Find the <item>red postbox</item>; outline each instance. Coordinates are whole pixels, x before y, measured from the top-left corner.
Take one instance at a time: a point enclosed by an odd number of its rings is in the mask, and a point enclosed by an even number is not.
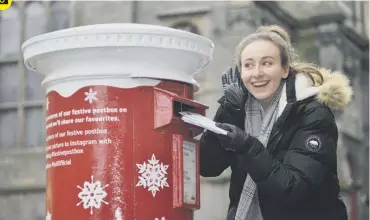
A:
[[[46,196],[46,218],[50,220],[78,220],[83,219],[106,220],[193,220],[193,211],[200,208],[199,155],[199,143],[193,138],[201,133],[202,129],[182,121],[179,112],[190,111],[204,115],[207,107],[193,100],[194,84],[181,78],[185,71],[174,77],[165,76],[174,70],[196,70],[205,65],[201,59],[210,58],[199,53],[197,65],[191,66],[195,60],[190,57],[189,62],[182,60],[187,66],[177,66],[170,62],[167,66],[152,57],[157,52],[147,45],[149,56],[142,55],[142,64],[157,62],[153,69],[145,70],[159,73],[161,69],[166,73],[160,77],[152,76],[147,78],[135,73],[142,73],[136,60],[117,62],[120,58],[122,47],[131,46],[125,44],[118,49],[116,45],[103,45],[91,40],[92,47],[81,46],[80,37],[89,42],[85,27],[40,36],[23,44],[25,63],[28,67],[47,75],[43,83],[46,89],[46,170],[47,175]],[[122,33],[122,38],[129,37],[126,33],[133,29],[141,33],[135,46],[142,49],[143,38],[154,40],[154,26],[120,25],[98,25],[88,30],[101,30],[93,36],[94,40],[101,38],[109,41],[107,29]],[[180,39],[178,46],[183,42],[181,37],[199,37],[189,33],[158,27],[161,34],[165,31],[171,36],[173,41]],[[59,35],[70,40],[59,39],[64,43],[75,40],[70,48],[58,49],[55,41],[52,49],[44,44]],[[130,77],[121,72],[117,67],[126,68],[131,71]],[[183,58],[195,52],[182,50]],[[203,46],[194,40],[193,46],[199,47]],[[57,62],[58,58],[65,61],[64,66]],[[162,50],[174,50],[162,45]],[[152,31],[144,36],[146,28]],[[159,55],[167,55],[162,51],[158,51]],[[131,43],[136,39],[131,35]],[[108,73],[100,72],[105,68]],[[104,54],[105,58],[99,60]],[[97,50],[96,45],[101,45]]]

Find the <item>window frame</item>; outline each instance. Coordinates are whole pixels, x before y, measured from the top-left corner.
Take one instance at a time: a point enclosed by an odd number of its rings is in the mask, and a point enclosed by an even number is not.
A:
[[[18,90],[19,92],[16,101],[4,102],[0,102],[0,113],[8,111],[17,111],[17,133],[16,146],[1,146],[3,143],[0,144],[0,151],[11,149],[32,147],[26,143],[26,136],[27,128],[25,115],[27,114],[27,110],[34,108],[41,108],[42,114],[46,114],[45,97],[44,95],[41,99],[26,100],[27,76],[28,71],[24,65],[23,55],[21,50],[19,47],[19,52],[17,56],[6,57],[3,59],[0,58],[0,66],[16,63],[17,67],[13,74],[18,74],[19,81],[18,86]],[[38,3],[43,5],[44,14],[46,22],[45,28],[42,33],[50,32],[49,26],[51,19],[51,6],[55,1],[21,1],[19,2],[13,2],[13,7],[17,7],[19,16],[18,17],[20,25],[20,38],[20,46],[26,40],[26,10],[28,5],[34,3]],[[68,10],[69,21],[67,29],[73,25],[74,12],[75,4],[69,3]],[[37,131],[45,133],[44,120],[34,126]],[[44,147],[42,143],[41,146],[34,146],[37,147]]]

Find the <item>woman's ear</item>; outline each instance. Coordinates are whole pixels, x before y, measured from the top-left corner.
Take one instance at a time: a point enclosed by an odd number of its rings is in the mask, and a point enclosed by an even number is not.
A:
[[[287,79],[289,75],[290,69],[291,68],[287,67],[283,69],[284,73],[283,72],[283,77],[281,78],[286,79]]]

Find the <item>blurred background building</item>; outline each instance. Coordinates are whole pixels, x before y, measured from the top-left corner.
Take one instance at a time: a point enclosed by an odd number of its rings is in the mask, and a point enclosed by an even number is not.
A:
[[[364,220],[369,218],[368,199],[369,161],[369,28],[369,1],[320,2],[316,1],[299,2],[209,1],[185,2],[124,1],[118,2],[103,1],[99,2],[67,1],[13,1],[11,8],[0,12],[0,220],[45,220],[45,164],[44,93],[41,84],[42,77],[25,69],[22,60],[20,48],[21,43],[33,36],[48,32],[71,27],[98,23],[127,22],[163,25],[189,31],[210,38],[216,46],[212,63],[197,77],[202,89],[196,93],[196,99],[210,106],[207,116],[212,117],[217,107],[216,99],[222,94],[220,75],[231,63],[234,48],[241,39],[255,30],[261,24],[280,24],[290,31],[294,43],[301,56],[308,60],[334,70],[342,71],[348,75],[355,91],[353,102],[345,111],[336,113],[341,133],[339,144],[338,163],[343,196],[346,202],[351,220]],[[228,188],[230,171],[226,170],[222,175],[216,178],[201,179],[201,209],[195,213],[195,220],[224,220],[228,204]]]

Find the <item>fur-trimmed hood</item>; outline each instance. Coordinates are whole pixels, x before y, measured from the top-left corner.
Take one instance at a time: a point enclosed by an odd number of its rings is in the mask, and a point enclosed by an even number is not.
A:
[[[324,67],[319,69],[323,77],[323,81],[317,77],[312,77],[315,81],[315,86],[310,77],[305,73],[295,73],[295,86],[296,100],[299,101],[314,96],[316,97],[317,101],[327,106],[332,110],[340,110],[344,108],[352,99],[353,91],[350,85],[350,81],[343,73],[337,72],[332,72]],[[279,105],[279,115],[282,113],[287,103],[286,85],[285,84],[280,98]]]
[[[319,69],[323,77],[323,82],[318,84],[318,77],[314,77],[316,86],[314,86],[311,79],[304,73],[297,73],[295,83],[296,94],[297,100],[300,100],[316,95],[316,99],[321,103],[327,106],[333,110],[340,110],[344,108],[352,99],[353,91],[350,85],[350,81],[343,73],[337,72],[331,72],[330,70],[323,68]]]

